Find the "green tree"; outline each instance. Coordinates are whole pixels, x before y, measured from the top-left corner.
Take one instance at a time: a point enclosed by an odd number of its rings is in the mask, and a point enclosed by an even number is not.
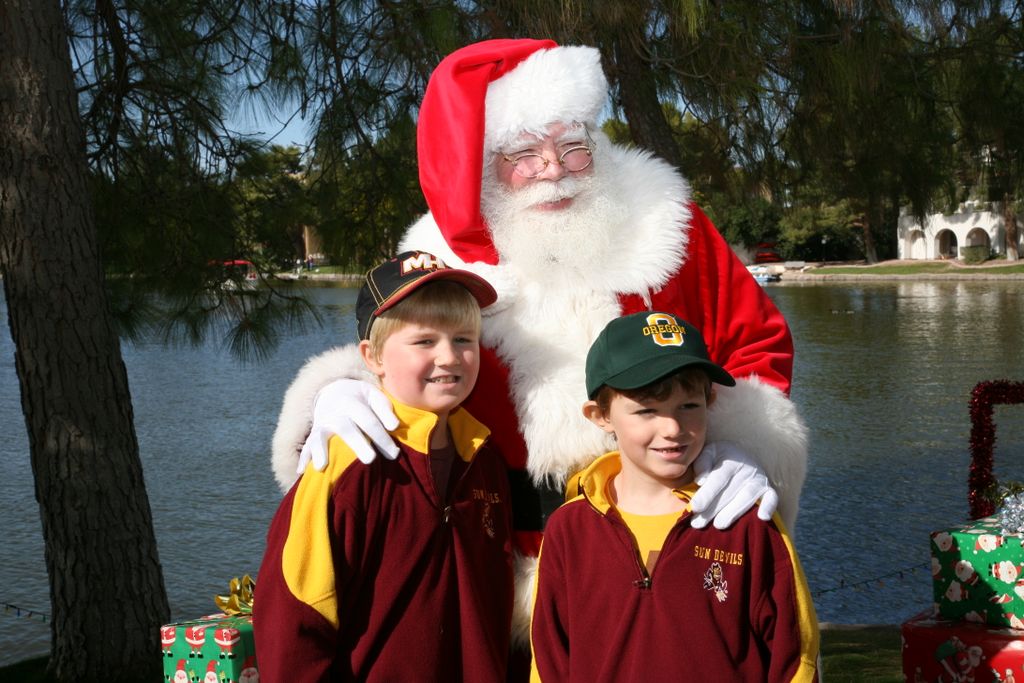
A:
[[[419,189],[416,162],[414,152],[415,124],[407,115],[390,127],[385,135],[365,144],[357,144],[340,157],[332,155],[324,166],[315,165],[310,177],[312,196],[321,219],[317,227],[332,261],[362,270],[395,253],[399,241],[407,226],[426,211],[426,204]]]
[[[944,188],[952,139],[949,119],[939,104],[935,64],[929,51],[922,49],[903,17],[888,6],[872,4],[852,11],[836,11],[832,5],[822,5],[804,15],[802,32],[817,39],[798,43],[793,55],[792,78],[798,97],[785,134],[785,145],[797,172],[794,199],[799,199],[799,186],[830,187],[829,205],[845,201],[856,212],[864,256],[870,263],[878,260],[880,252],[892,254],[892,221],[886,220],[907,199],[920,214],[938,190]]]
[[[951,94],[959,123],[962,176],[965,193],[1001,203],[1006,233],[1006,253],[1009,260],[1018,259],[1018,210],[1024,190],[1024,122],[1019,114],[1024,107],[1024,70],[1020,58],[1024,45],[1020,8],[1007,8],[998,4],[971,24],[959,27],[960,31],[950,33],[950,42],[957,46],[950,69]],[[1016,10],[1017,16],[1006,15],[1006,9]]]
[[[156,680],[160,674],[158,626],[170,616],[133,424],[127,377],[104,288],[74,85],[59,3],[54,0],[2,0],[0,8],[0,128],[0,260],[24,412],[45,542],[52,608],[52,647],[48,673],[60,681],[123,681]]]
[[[483,37],[506,35],[507,27],[494,9],[481,3],[434,0],[418,3],[340,3],[327,0],[315,0],[296,5],[289,40],[295,52],[302,55],[303,79],[292,82],[292,95],[312,123],[314,153],[310,161],[308,195],[319,218],[316,226],[331,260],[355,268],[364,268],[393,251],[406,227],[427,209],[416,180],[414,115],[433,69],[446,54]]]
[[[821,261],[832,260],[855,260],[863,255],[863,231],[858,221],[859,212],[844,200],[828,204],[822,192],[817,193],[818,201],[813,200],[816,194],[806,188],[801,194],[801,201],[783,214],[779,221],[778,251],[793,260]]]
[[[211,329],[210,319],[225,322],[227,340],[235,351],[253,353],[273,342],[270,292],[229,292],[223,288],[222,259],[238,256],[247,243],[236,214],[230,174],[244,142],[225,125],[226,102],[270,92],[289,77],[292,54],[279,34],[294,3],[104,0],[97,3],[7,0],[0,3],[0,194],[0,260],[43,529],[51,591],[52,643],[49,671],[60,681],[155,680],[160,674],[158,628],[169,616],[132,420],[131,404],[115,320],[138,320],[153,301],[139,285],[159,284],[173,326],[192,338]],[[302,304],[290,298],[279,309],[292,321]]]
[[[299,148],[274,145],[268,150],[256,145],[239,162],[230,185],[236,194],[236,214],[239,220],[239,238],[246,246],[240,251],[254,255],[265,271],[291,264],[295,258],[304,256],[303,227],[317,224],[319,220],[308,191],[306,170]]]
[[[271,286],[256,292],[224,289],[224,261],[246,258],[271,271],[282,244],[268,241],[267,227],[252,224],[255,213],[268,219],[269,206],[252,193],[253,181],[235,169],[259,152],[259,144],[234,132],[227,122],[239,103],[254,107],[283,103],[303,81],[300,45],[288,39],[297,21],[295,3],[215,0],[104,0],[96,3],[75,0],[64,4],[95,199],[97,218],[116,320],[123,335],[140,336],[156,330],[165,338],[199,341],[216,331],[233,350],[259,356],[269,351],[277,337],[271,326],[294,322],[307,309],[299,299]],[[274,209],[296,213],[294,204]]]
[[[653,151],[673,165],[680,166],[682,159],[673,137],[672,127],[662,108],[662,102],[674,100],[672,69],[680,61],[673,53],[681,44],[669,38],[682,36],[684,41],[703,27],[702,18],[704,3],[688,0],[675,3],[663,3],[656,0],[644,0],[629,3],[532,0],[502,0],[496,3],[496,10],[515,34],[549,37],[561,43],[582,43],[597,46],[602,53],[602,63],[610,82],[616,111],[627,121],[630,140],[636,145]]]
[[[606,128],[617,142],[630,142],[651,150],[679,167],[691,184],[694,198],[730,240],[750,245],[777,234],[786,184],[786,170],[779,158],[778,143],[791,97],[784,69],[789,55],[793,8],[789,3],[736,2],[715,4],[702,2],[649,0],[628,4],[619,3],[537,2],[498,3],[509,23],[525,34],[548,35],[561,40],[599,45],[612,88],[613,109],[621,118]]]
[[[691,114],[681,115],[667,104],[667,119],[672,125],[674,136],[681,153],[681,170],[691,185],[694,200],[701,205],[727,241],[734,246],[752,249],[760,242],[777,242],[779,235],[779,223],[782,212],[772,188],[773,183],[767,183],[761,162],[741,166],[737,158],[735,137],[736,129],[729,130],[725,118],[701,123]]]

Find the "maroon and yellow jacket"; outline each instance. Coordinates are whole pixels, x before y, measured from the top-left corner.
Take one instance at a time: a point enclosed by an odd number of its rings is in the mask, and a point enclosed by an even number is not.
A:
[[[286,495],[271,524],[254,603],[254,627],[261,677],[267,683],[314,681],[503,681],[506,673],[513,594],[510,509],[507,477],[501,455],[486,443],[489,431],[462,408],[450,414],[448,424],[458,456],[453,461],[449,501],[439,500],[429,463],[429,440],[438,416],[393,402],[400,424],[391,434],[402,450],[396,461],[379,456],[369,465],[361,464],[338,437],[331,439],[328,469],[320,473],[310,466]]]
[[[628,528],[605,493],[608,481],[620,471],[619,454],[612,452],[598,459],[580,475],[581,494],[557,510],[548,522],[541,550],[531,626],[531,644],[534,654],[533,681],[557,682],[746,681],[816,681],[819,633],[812,601],[791,541],[777,517],[772,523],[761,522],[751,510],[727,530],[691,528],[687,510],[669,533],[651,572],[647,571]],[[688,501],[691,492],[680,490],[676,494]]]

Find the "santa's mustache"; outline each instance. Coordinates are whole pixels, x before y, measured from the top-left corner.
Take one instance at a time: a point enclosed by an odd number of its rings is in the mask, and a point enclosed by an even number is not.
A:
[[[504,210],[513,211],[531,208],[540,204],[557,202],[562,200],[576,197],[585,191],[589,186],[589,177],[577,177],[567,176],[555,181],[545,180],[536,182],[514,190],[501,185],[497,182],[485,183],[483,201],[484,205],[499,206]]]

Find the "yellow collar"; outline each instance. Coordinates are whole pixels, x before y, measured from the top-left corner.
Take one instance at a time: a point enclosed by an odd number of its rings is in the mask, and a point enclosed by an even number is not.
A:
[[[390,432],[395,439],[418,452],[426,454],[430,452],[430,437],[438,422],[438,416],[434,413],[406,405],[389,396],[399,423],[398,427]],[[449,415],[447,423],[456,451],[462,460],[469,462],[486,441],[490,433],[489,429],[477,420],[464,409],[460,407],[452,411]]]
[[[605,515],[613,507],[613,503],[608,497],[608,484],[621,470],[620,452],[612,451],[598,458],[581,473],[579,479],[579,484],[583,494],[598,511]],[[680,488],[673,489],[673,493],[681,499],[688,502],[699,487],[692,482]]]

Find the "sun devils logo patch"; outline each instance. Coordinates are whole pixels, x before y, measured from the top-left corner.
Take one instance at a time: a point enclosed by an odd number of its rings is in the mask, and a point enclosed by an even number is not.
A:
[[[724,578],[724,572],[722,567],[718,562],[714,562],[705,573],[703,577],[703,589],[712,591],[718,601],[723,603],[728,597],[728,587],[727,582]]]
[[[482,525],[486,534],[492,539],[496,536],[494,519],[491,513],[491,507],[490,503],[484,503],[482,514]]]

